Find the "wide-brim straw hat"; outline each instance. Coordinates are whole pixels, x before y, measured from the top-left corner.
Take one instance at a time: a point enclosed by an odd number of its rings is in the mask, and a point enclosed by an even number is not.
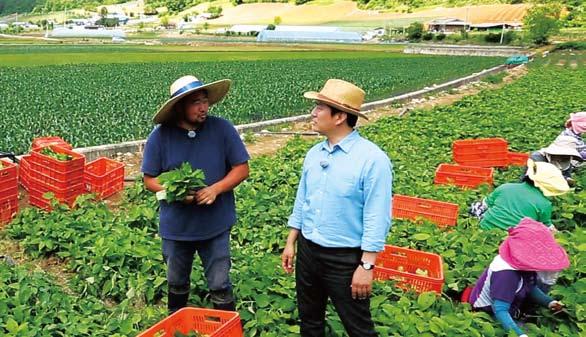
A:
[[[349,82],[337,79],[329,79],[324,86],[319,92],[311,91],[303,93],[305,98],[311,99],[335,108],[341,111],[361,117],[368,120],[368,117],[364,114],[360,112],[365,96],[365,92],[360,88]]]
[[[229,90],[231,85],[231,80],[225,79],[206,84],[194,76],[188,75],[177,79],[170,87],[170,97],[160,108],[153,118],[154,123],[159,124],[166,122],[171,118],[174,112],[173,108],[175,104],[183,98],[192,93],[203,90],[207,91],[208,101],[210,106],[219,102],[225,97]]]

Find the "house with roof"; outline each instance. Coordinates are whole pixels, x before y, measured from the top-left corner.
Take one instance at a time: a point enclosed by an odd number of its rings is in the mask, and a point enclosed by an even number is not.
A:
[[[455,18],[442,18],[436,19],[431,21],[427,23],[428,29],[431,32],[440,33],[438,32],[447,33],[454,33],[458,32],[462,30],[470,30],[471,23],[464,20],[459,19]]]

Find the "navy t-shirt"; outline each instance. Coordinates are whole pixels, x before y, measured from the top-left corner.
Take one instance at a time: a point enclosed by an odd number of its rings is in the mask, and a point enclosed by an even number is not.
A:
[[[177,126],[158,125],[148,137],[144,151],[142,166],[142,171],[145,175],[156,177],[163,173],[177,168],[184,162],[189,162],[194,169],[200,169],[204,172],[206,185],[211,185],[223,179],[233,166],[247,162],[250,158],[237,131],[231,123],[223,118],[209,116],[194,138],[188,138],[188,131]],[[234,193],[231,191],[218,195],[214,203],[210,205],[186,205],[181,202],[168,203],[164,201],[160,201],[160,224],[159,233],[162,238],[171,240],[186,241],[206,240],[220,234],[231,227],[236,221]]]

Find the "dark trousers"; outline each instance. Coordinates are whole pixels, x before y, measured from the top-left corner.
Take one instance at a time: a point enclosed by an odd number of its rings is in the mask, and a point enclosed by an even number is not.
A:
[[[221,305],[234,302],[232,291],[232,286],[229,277],[229,273],[231,265],[230,256],[230,246],[229,241],[230,235],[230,231],[228,230],[223,233],[211,239],[199,241],[180,241],[163,239],[162,246],[164,260],[167,266],[167,280],[170,294],[184,295],[189,293],[190,287],[190,278],[195,252],[200,256],[211,295],[211,299],[214,305]]]
[[[358,248],[328,248],[320,246],[299,235],[296,268],[296,287],[298,306],[301,323],[301,337],[325,337],[325,314],[328,297],[330,298],[347,332],[350,337],[374,337],[378,336],[374,329],[374,324],[371,318],[370,307],[370,299],[352,299],[351,292],[351,287],[353,275],[360,262],[362,251]]]

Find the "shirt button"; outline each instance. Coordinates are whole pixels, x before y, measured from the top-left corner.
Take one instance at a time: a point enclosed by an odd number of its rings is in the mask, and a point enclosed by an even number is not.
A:
[[[331,158],[332,158],[332,154],[329,154],[328,157]]]
[[[317,213],[321,213],[320,212],[319,208],[318,210],[316,210]]]

